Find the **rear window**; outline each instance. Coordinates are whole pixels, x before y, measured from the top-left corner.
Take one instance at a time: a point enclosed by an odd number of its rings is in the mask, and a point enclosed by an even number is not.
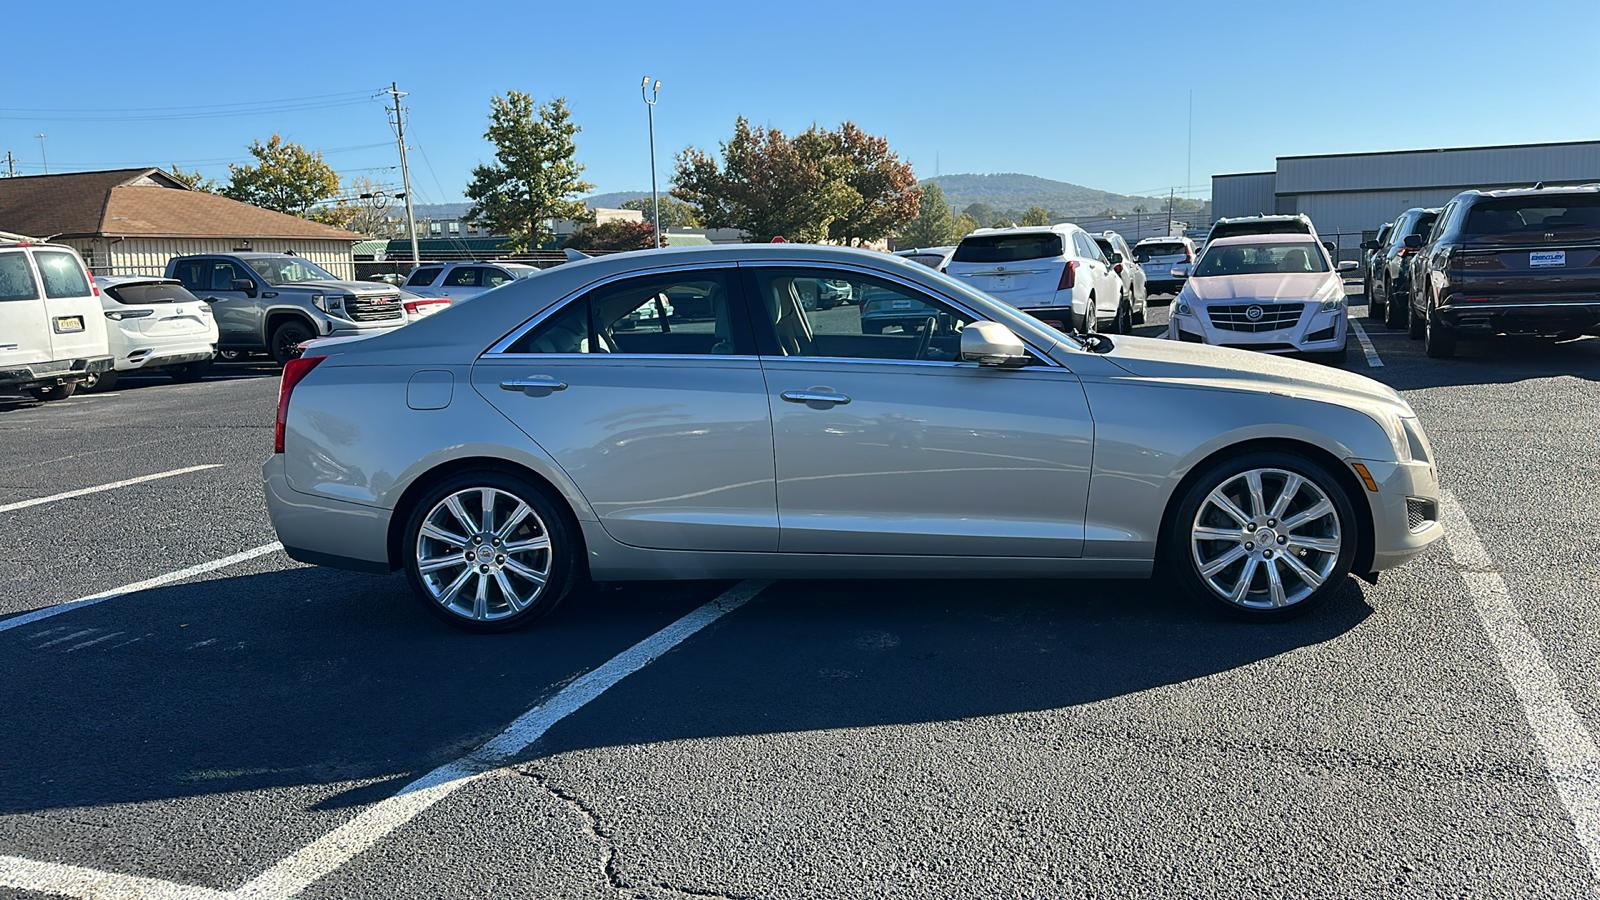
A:
[[[0,253],[0,302],[8,301],[31,300],[38,298],[37,287],[26,258],[23,252]]]
[[[1600,194],[1557,195],[1492,199],[1473,204],[1466,217],[1463,233],[1476,235],[1529,233],[1536,234],[1584,231],[1600,231]]]
[[[105,289],[104,293],[117,302],[127,305],[139,305],[199,301],[196,297],[180,284],[140,283],[110,286]]]
[[[92,294],[85,272],[75,256],[69,253],[45,251],[37,251],[34,256],[43,280],[46,297],[53,298],[80,297]]]
[[[1186,252],[1186,247],[1181,244],[1142,244],[1134,248],[1136,262],[1147,262],[1156,257],[1183,256]]]
[[[953,255],[953,262],[984,263],[1003,263],[1063,256],[1063,247],[1060,234],[1051,233],[974,236],[963,239]]]
[[[1260,221],[1220,224],[1213,227],[1208,240],[1215,240],[1220,238],[1247,235],[1270,234],[1310,234],[1309,229],[1305,222],[1298,220],[1280,220],[1278,221]]]
[[[432,267],[430,268],[420,268],[413,272],[409,278],[405,283],[406,286],[429,286],[442,270],[442,267]]]

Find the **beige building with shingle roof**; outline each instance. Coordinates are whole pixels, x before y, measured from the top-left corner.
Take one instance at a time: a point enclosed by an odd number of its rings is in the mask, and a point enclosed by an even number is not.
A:
[[[76,248],[95,275],[162,274],[169,259],[176,256],[237,251],[290,252],[312,261],[342,278],[355,278],[351,247],[361,237],[351,232],[192,189],[158,168],[142,168],[0,179],[0,230],[49,239]]]

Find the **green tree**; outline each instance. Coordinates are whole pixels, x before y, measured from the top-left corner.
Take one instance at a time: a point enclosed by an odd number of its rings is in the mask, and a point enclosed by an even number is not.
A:
[[[580,178],[584,167],[576,162],[574,136],[582,129],[571,121],[564,97],[536,105],[529,94],[512,90],[504,97],[494,96],[491,101],[490,123],[484,137],[496,146],[495,164],[475,166],[465,194],[473,203],[465,218],[488,226],[495,233],[507,235],[506,250],[514,252],[534,249],[551,238],[550,220],[592,221],[592,215],[583,202],[572,197],[594,190],[593,185]]]
[[[680,227],[697,228],[702,227],[694,207],[668,194],[659,196],[660,205],[661,227],[665,229],[671,227]],[[652,221],[653,211],[651,196],[624,201],[620,208],[641,211],[647,222]]]
[[[705,227],[738,229],[750,240],[766,241],[776,236],[799,242],[837,241],[849,244],[877,240],[916,216],[917,190],[911,169],[888,150],[887,142],[864,133],[847,121],[835,132],[814,126],[790,139],[778,129],[752,128],[743,116],[737,118],[733,137],[721,145],[721,162],[702,150],[691,146],[678,155],[672,195],[692,205]]]
[[[205,178],[199,171],[186,171],[173,164],[167,174],[185,184],[192,190],[215,194],[219,192],[219,187],[214,179]]]
[[[936,183],[930,182],[922,186],[918,216],[907,225],[899,234],[898,244],[904,248],[930,247],[950,244],[960,236],[941,188]]]
[[[1144,204],[1138,204],[1133,207],[1132,211],[1136,213],[1146,213],[1149,211],[1147,206]]]
[[[980,227],[977,220],[969,214],[961,213],[953,217],[953,234],[956,241]]]
[[[230,182],[220,193],[224,196],[263,208],[305,218],[314,206],[340,194],[339,176],[323,159],[320,151],[312,152],[292,142],[285,142],[275,133],[266,145],[254,140],[248,152],[258,161],[255,165],[230,164]]]
[[[982,202],[975,202],[970,204],[963,210],[963,214],[969,216],[982,225],[986,225],[995,221],[997,213],[990,205]]]
[[[580,229],[563,242],[562,247],[585,251],[622,251],[648,249],[654,246],[654,227],[652,223],[615,220],[603,224],[593,225]]]
[[[1107,207],[1100,211],[1099,215],[1103,217],[1114,217],[1119,214],[1117,210],[1111,207]]]
[[[1024,226],[1046,226],[1050,224],[1049,220],[1050,216],[1048,212],[1042,208],[1035,205],[1024,212],[1021,218],[1020,224]]]

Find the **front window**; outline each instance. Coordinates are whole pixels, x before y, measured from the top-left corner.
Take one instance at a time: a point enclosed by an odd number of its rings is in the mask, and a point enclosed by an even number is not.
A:
[[[1542,195],[1489,199],[1474,203],[1467,212],[1462,233],[1470,235],[1502,235],[1515,236],[1527,234],[1540,238],[1547,233],[1566,235],[1576,232],[1600,232],[1600,194],[1546,194]]]
[[[50,298],[79,297],[92,294],[84,269],[76,257],[70,253],[40,251],[34,255],[43,281],[46,296]]]
[[[1309,241],[1288,243],[1242,243],[1210,247],[1202,257],[1193,274],[1197,277],[1208,277],[1259,274],[1294,274],[1328,272],[1328,268],[1320,247]]]
[[[755,270],[754,281],[759,301],[754,308],[767,314],[759,323],[780,356],[798,357],[950,362],[959,360],[960,332],[975,319],[927,293],[889,280],[847,271],[773,267]],[[821,309],[812,299],[829,286],[847,285],[858,305]]]
[[[335,281],[339,279],[310,261],[298,257],[286,256],[281,258],[275,257],[248,259],[244,261],[262,280],[273,285],[317,281]]]
[[[480,287],[480,268],[471,266],[462,266],[450,271],[444,279],[443,286],[448,287]]]
[[[1063,243],[1060,235],[1055,233],[1024,233],[1018,234],[979,235],[964,238],[955,251],[951,261],[961,263],[1007,263],[1027,260],[1059,257],[1063,255]]]

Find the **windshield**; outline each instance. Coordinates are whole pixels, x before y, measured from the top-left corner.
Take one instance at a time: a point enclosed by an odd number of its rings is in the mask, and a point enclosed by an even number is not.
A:
[[[1546,233],[1569,233],[1575,231],[1600,231],[1600,194],[1556,194],[1485,200],[1473,205],[1466,218],[1462,233],[1474,235],[1515,234],[1526,233],[1541,237]]]
[[[307,260],[298,257],[286,256],[281,258],[265,258],[245,259],[244,261],[256,274],[269,284],[278,285],[290,283],[314,281],[334,281],[339,279]]]
[[[1003,263],[1062,256],[1064,250],[1060,234],[1050,233],[1013,234],[972,236],[962,240],[952,258],[952,262],[983,263]]]
[[[1310,241],[1287,243],[1236,243],[1209,249],[1202,257],[1194,273],[1195,277],[1227,276],[1257,274],[1291,274],[1328,272],[1328,268],[1320,248]]]
[[[117,302],[127,305],[138,305],[197,301],[199,300],[179,283],[132,283],[105,287],[104,293]]]
[[[1180,256],[1186,256],[1186,249],[1183,244],[1142,244],[1134,248],[1135,259],[1139,262],[1147,262],[1157,257]]]

